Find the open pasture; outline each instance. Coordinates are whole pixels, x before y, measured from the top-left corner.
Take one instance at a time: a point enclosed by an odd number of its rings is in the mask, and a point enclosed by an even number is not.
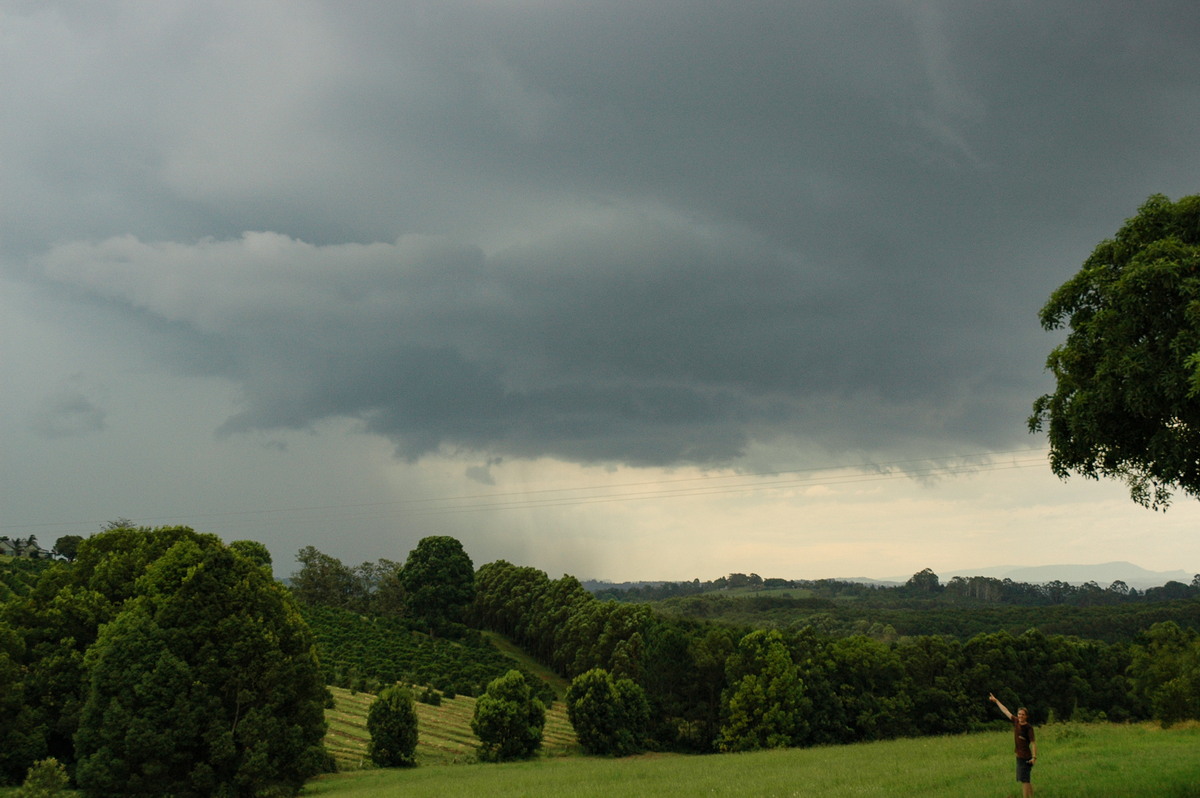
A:
[[[675,796],[821,796],[827,798],[915,795],[954,798],[965,796],[1018,796],[1008,731],[937,738],[917,738],[847,746],[705,756],[651,755],[615,760],[581,756],[550,758],[500,765],[429,765],[406,770],[369,770],[325,776],[308,783],[303,795],[335,798],[406,796],[489,796],[555,796],[559,798],[598,798],[616,795]],[[1200,725],[1164,730],[1152,725],[1064,724],[1040,728],[1040,758],[1033,777],[1038,796],[1059,798],[1093,798],[1104,795],[1125,798],[1196,798],[1200,793]]]

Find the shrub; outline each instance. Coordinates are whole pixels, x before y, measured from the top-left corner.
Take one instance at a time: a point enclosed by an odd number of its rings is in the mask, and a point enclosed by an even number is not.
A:
[[[384,689],[368,711],[367,728],[371,737],[367,753],[375,764],[382,767],[415,766],[415,753],[418,737],[418,721],[411,691],[397,684]]]
[[[573,680],[566,697],[568,715],[584,750],[593,754],[623,756],[643,751],[643,743],[649,723],[649,708],[643,689],[629,679],[614,680],[606,670],[596,668],[579,675]]]
[[[35,762],[29,769],[25,781],[16,794],[20,798],[47,798],[58,795],[69,786],[69,780],[65,767],[53,757]]]
[[[545,721],[545,708],[541,700],[535,698],[523,674],[517,670],[510,670],[506,675],[491,682],[483,696],[477,700],[470,727],[480,740],[479,755],[480,760],[497,762],[531,757],[541,745]]]

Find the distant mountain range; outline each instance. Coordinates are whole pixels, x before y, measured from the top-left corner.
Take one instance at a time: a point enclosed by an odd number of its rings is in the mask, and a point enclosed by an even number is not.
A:
[[[1195,574],[1182,570],[1153,572],[1128,562],[1109,562],[1089,565],[998,566],[942,572],[937,574],[942,585],[954,577],[984,576],[1033,584],[1042,584],[1052,581],[1060,581],[1075,585],[1093,581],[1105,588],[1117,580],[1123,581],[1131,588],[1142,590],[1163,585],[1170,581],[1190,584]],[[904,584],[911,575],[881,579],[854,578],[845,580],[882,584]]]

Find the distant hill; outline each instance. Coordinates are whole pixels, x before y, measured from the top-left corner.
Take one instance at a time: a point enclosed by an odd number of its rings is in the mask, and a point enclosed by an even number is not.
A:
[[[584,589],[594,594],[598,591],[608,589],[626,590],[650,586],[657,586],[668,582],[672,580],[614,582],[607,580],[585,579],[580,581]]]
[[[1080,585],[1093,580],[1104,589],[1117,580],[1125,582],[1128,587],[1140,590],[1164,585],[1171,580],[1189,585],[1196,573],[1183,570],[1167,571],[1151,571],[1131,563],[1122,561],[1097,564],[1063,564],[1039,566],[1002,565],[942,572],[937,572],[940,582],[944,584],[954,577],[984,576],[1031,584],[1043,584],[1053,581],[1059,581],[1074,585]],[[583,587],[593,593],[606,589],[628,590],[648,586],[670,584],[670,580],[622,582],[589,579],[582,581]],[[912,574],[881,578],[857,577],[832,577],[833,581],[851,582],[883,587],[897,587],[905,584]]]
[[[1128,562],[1109,562],[1100,564],[1063,564],[1039,566],[1000,566],[952,571],[937,574],[943,584],[953,577],[985,576],[1033,584],[1041,584],[1059,580],[1076,586],[1092,580],[1102,587],[1106,587],[1116,580],[1124,581],[1129,587],[1141,590],[1164,585],[1170,580],[1190,585],[1194,574],[1183,570],[1154,572]],[[906,578],[898,580],[904,583]]]

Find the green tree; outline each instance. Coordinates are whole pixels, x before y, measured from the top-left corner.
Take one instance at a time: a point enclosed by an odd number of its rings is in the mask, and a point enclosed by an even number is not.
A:
[[[16,794],[17,798],[51,798],[60,794],[69,787],[69,777],[65,767],[52,757],[35,762],[29,769],[24,782]]]
[[[526,633],[533,618],[542,615],[540,606],[535,613],[535,604],[539,603],[551,584],[545,572],[529,566],[516,566],[504,560],[498,560],[481,566],[475,577],[476,592],[470,610],[470,616],[473,623],[515,638],[530,648],[531,639]],[[534,653],[545,662],[550,660],[549,650],[539,650]],[[550,639],[552,630],[548,630],[542,636]]]
[[[24,642],[16,630],[0,620],[0,718],[4,719],[0,726],[0,783],[17,781],[31,762],[45,753],[47,729],[39,723],[36,713],[25,701],[25,688],[21,663],[24,658]]]
[[[455,624],[461,624],[466,608],[471,604],[475,593],[473,564],[457,539],[447,536],[433,536],[421,539],[416,548],[411,551],[400,573],[400,580],[406,594],[408,609],[412,617],[428,626],[431,631],[446,632]]]
[[[596,668],[579,675],[572,681],[566,696],[568,715],[584,750],[593,754],[623,756],[643,751],[649,720],[649,707],[643,689],[629,679],[614,679],[606,670]]]
[[[531,757],[541,745],[545,721],[545,707],[541,700],[533,696],[530,686],[521,672],[514,669],[489,684],[484,695],[477,700],[470,728],[480,740],[479,758],[484,761],[498,762]]]
[[[729,686],[725,694],[723,720],[717,744],[720,751],[737,751],[794,746],[804,743],[809,733],[808,721],[813,704],[806,698],[799,669],[778,630],[757,630],[744,636],[725,664]]]
[[[914,731],[921,734],[963,733],[970,728],[971,710],[975,703],[968,697],[964,655],[961,643],[954,639],[932,636],[922,636],[907,639],[895,649],[910,682],[909,693],[912,700],[912,719],[916,727]]]
[[[54,545],[54,552],[68,561],[74,560],[80,544],[85,539],[81,536],[77,535],[65,535],[58,538]]]
[[[310,636],[287,592],[256,564],[232,552],[213,536],[194,536],[180,540],[137,580],[137,592],[87,651],[88,690],[75,740],[78,757],[77,780],[86,795],[220,795],[293,794],[328,761],[322,747],[324,690]]]
[[[237,540],[228,544],[230,550],[262,568],[268,573],[272,573],[272,557],[266,546],[260,542],[249,540]]]
[[[406,610],[407,597],[402,583],[400,579],[401,564],[381,558],[376,565],[374,573],[375,581],[372,596],[372,608],[377,614],[393,617],[402,617]]]
[[[824,653],[830,665],[829,680],[836,688],[841,707],[841,715],[850,728],[850,740],[874,740],[898,736],[911,728],[912,702],[908,693],[904,670],[898,654],[887,645],[862,635],[832,641]]]
[[[929,568],[925,568],[908,579],[905,586],[908,590],[914,593],[938,593],[942,589],[940,584],[938,575]]]
[[[370,706],[367,719],[367,728],[370,735],[368,754],[373,762],[380,767],[415,766],[415,752],[418,740],[418,721],[412,692],[405,687],[395,684],[384,689]]]
[[[1165,726],[1184,720],[1200,718],[1200,638],[1194,630],[1183,629],[1172,620],[1155,624],[1143,636],[1143,643],[1136,648],[1130,672],[1134,688],[1141,698],[1150,706],[1155,718]]]
[[[292,574],[291,586],[297,599],[305,604],[352,608],[361,597],[362,591],[353,570],[336,558],[321,552],[311,545],[299,550],[295,559],[302,564],[300,570]]]
[[[74,739],[86,693],[87,676],[83,653],[95,642],[99,628],[114,618],[128,600],[137,593],[136,582],[150,564],[180,540],[197,540],[203,537],[185,526],[153,530],[122,525],[92,536],[80,543],[75,559],[70,565],[58,564],[42,572],[33,591],[21,600],[0,607],[0,614],[25,640],[20,662],[24,672],[25,704],[29,720],[20,725],[31,734],[27,741],[36,748],[20,767],[29,767],[35,758],[50,755],[72,769],[76,760]]]
[[[1151,508],[1166,508],[1173,488],[1200,498],[1200,234],[1200,196],[1190,196],[1173,203],[1163,195],[1153,195],[1113,238],[1100,243],[1076,275],[1055,291],[1040,312],[1041,325],[1048,330],[1070,328],[1065,342],[1053,350],[1046,363],[1057,383],[1055,392],[1036,399],[1028,422],[1030,431],[1048,431],[1051,470],[1062,479],[1074,472],[1088,478],[1118,478],[1128,485],[1132,500]]]

